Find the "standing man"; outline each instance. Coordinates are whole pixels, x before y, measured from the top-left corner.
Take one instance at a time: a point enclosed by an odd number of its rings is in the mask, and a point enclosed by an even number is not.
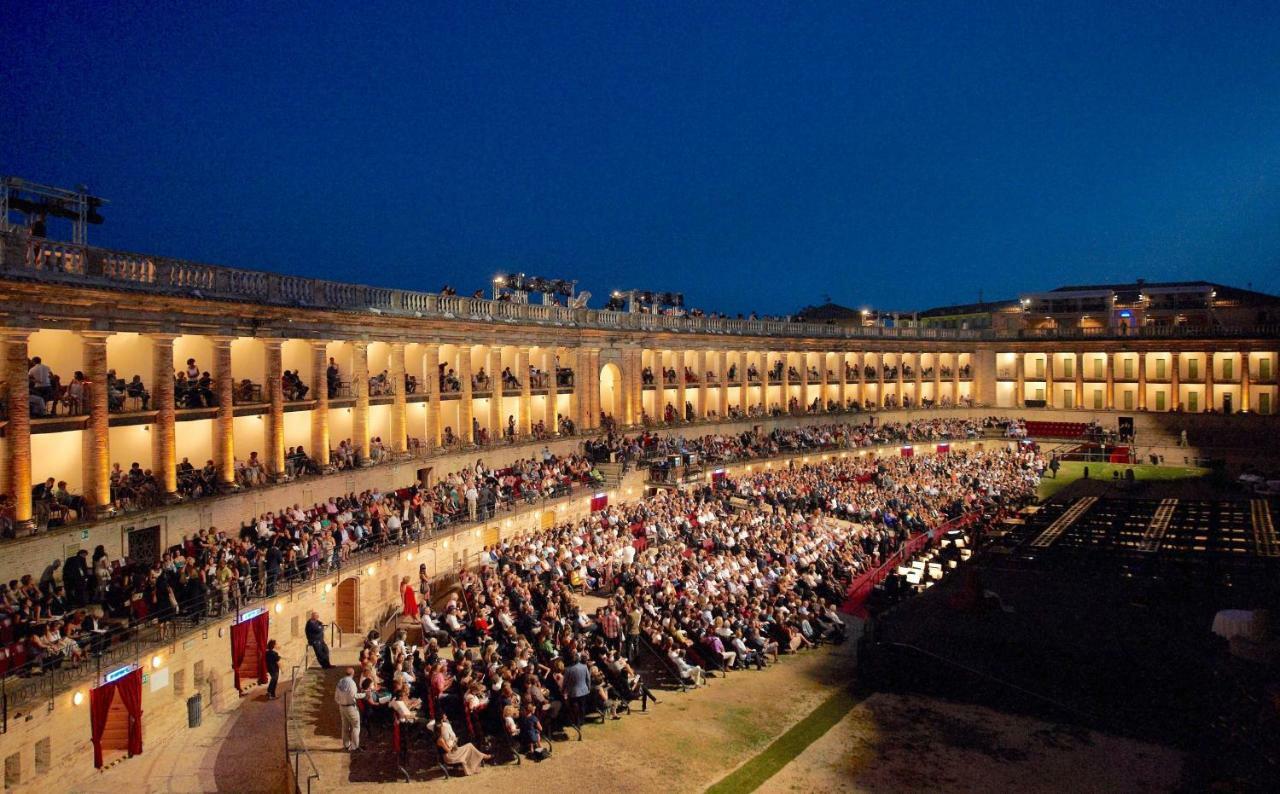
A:
[[[344,749],[353,752],[359,751],[360,731],[360,716],[357,706],[358,693],[357,686],[354,680],[354,668],[347,667],[343,678],[338,682],[335,693],[335,701],[339,709],[342,726],[342,736]]]
[[[587,666],[583,663],[581,655],[577,655],[570,666],[565,669],[563,686],[565,695],[569,700],[572,710],[572,719],[581,739],[580,729],[585,716],[588,697],[590,693],[590,674]]]
[[[276,692],[279,678],[281,656],[276,650],[277,642],[275,639],[271,639],[267,642],[265,657],[265,664],[269,679],[267,694],[268,699],[273,700],[277,698]]]
[[[305,627],[305,633],[308,643],[312,648],[320,665],[324,669],[328,669],[332,666],[329,657],[329,650],[324,638],[325,626],[321,620],[318,612],[313,611]]]

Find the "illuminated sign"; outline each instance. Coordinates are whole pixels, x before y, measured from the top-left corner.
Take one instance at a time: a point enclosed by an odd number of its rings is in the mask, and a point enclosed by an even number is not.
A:
[[[129,664],[108,673],[104,677],[104,684],[111,684],[121,679],[129,674],[135,669],[135,665]]]
[[[244,612],[236,622],[239,623],[255,618],[265,613],[267,609],[260,607]]]

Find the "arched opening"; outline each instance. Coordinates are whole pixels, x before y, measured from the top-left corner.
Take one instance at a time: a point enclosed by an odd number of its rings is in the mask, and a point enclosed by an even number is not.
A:
[[[358,621],[358,610],[360,584],[358,577],[351,577],[341,582],[337,588],[336,609],[336,622],[340,631],[347,633],[355,633],[359,632]]]
[[[619,367],[613,363],[606,363],[601,369],[599,379],[599,403],[601,411],[610,416],[619,423],[626,423],[626,418],[624,414],[623,400],[622,377]]]

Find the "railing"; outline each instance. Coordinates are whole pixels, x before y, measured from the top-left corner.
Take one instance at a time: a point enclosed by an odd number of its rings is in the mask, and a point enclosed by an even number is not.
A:
[[[299,681],[299,669],[303,670],[301,679],[305,679],[310,671],[311,645],[304,646],[302,665],[294,665],[291,674],[291,685],[284,697],[284,728],[286,765],[292,776],[294,794],[302,794],[302,780],[305,772],[306,788],[307,794],[311,794],[313,781],[319,780],[320,774],[317,766],[303,737],[303,732],[297,729],[293,709],[297,694]],[[301,764],[304,756],[308,765],[304,771]]]
[[[465,511],[449,519],[437,512],[433,527],[422,527],[416,536],[401,544],[391,543],[381,547],[366,546],[353,552],[348,559],[332,562],[323,559],[315,569],[281,570],[279,577],[271,576],[260,566],[244,585],[248,592],[229,608],[214,608],[216,591],[211,591],[204,599],[180,602],[175,613],[150,615],[144,620],[117,627],[97,637],[86,650],[86,661],[74,667],[65,663],[47,665],[43,659],[32,659],[19,666],[10,668],[0,680],[0,735],[6,732],[8,716],[16,709],[26,711],[31,704],[42,701],[52,702],[60,694],[133,660],[148,657],[155,649],[172,644],[200,629],[244,611],[261,602],[292,596],[330,576],[340,577],[344,570],[356,571],[371,562],[388,559],[407,549],[421,554],[424,544],[453,537],[497,516],[501,510],[513,514],[545,509],[577,495],[594,492],[597,488],[591,484],[574,483],[559,488],[547,498],[539,495],[497,503],[492,510],[480,510],[477,521],[471,521]]]
[[[312,306],[351,311],[372,311],[414,317],[580,326],[615,330],[658,331],[751,336],[782,336],[833,339],[1018,339],[1147,338],[1280,337],[1280,325],[1266,324],[1228,328],[1198,328],[1155,326],[1129,329],[1062,327],[1008,331],[922,327],[849,326],[801,322],[658,315],[506,302],[377,287],[195,263],[187,261],[62,243],[13,232],[3,235],[0,251],[0,273],[26,278],[75,283],[287,306]]]

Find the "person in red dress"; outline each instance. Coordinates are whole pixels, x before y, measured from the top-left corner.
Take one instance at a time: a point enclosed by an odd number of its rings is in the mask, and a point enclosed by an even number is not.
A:
[[[417,601],[414,589],[410,582],[410,577],[404,576],[401,582],[402,602],[402,614],[416,619],[419,614]]]

